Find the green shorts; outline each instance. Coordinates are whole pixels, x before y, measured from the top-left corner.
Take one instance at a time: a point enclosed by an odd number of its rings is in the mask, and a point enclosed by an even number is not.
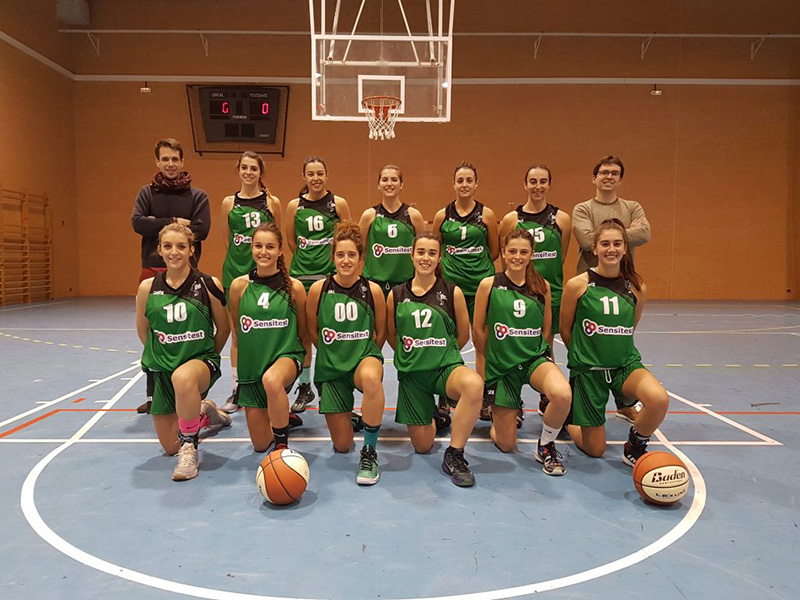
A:
[[[552,320],[551,318],[552,327],[551,331],[552,335],[559,334],[560,330],[560,305],[551,305],[551,310]]]
[[[354,379],[355,373],[355,369],[335,379],[315,383],[319,396],[319,414],[347,413],[352,412],[354,405],[354,391],[356,388]]]
[[[475,301],[476,295],[470,295],[464,294],[465,299],[470,323],[472,323],[474,312],[475,305]]]
[[[239,406],[264,409],[268,408],[268,399],[262,382],[262,380],[247,382],[240,382],[237,387],[236,392],[237,402]],[[296,369],[296,373],[295,378],[285,389],[288,394],[303,369],[302,360],[295,355],[284,357],[289,358],[294,362]],[[269,370],[274,362],[264,371]]]
[[[515,368],[499,378],[486,382],[485,388],[485,401],[489,404],[511,409],[519,409],[521,405],[521,393],[524,385],[530,385],[530,380],[535,370],[541,365],[547,362],[553,362],[549,356],[544,354],[520,364]]]
[[[434,395],[446,397],[446,384],[451,373],[463,364],[455,364],[438,369],[398,374],[398,396],[395,422],[407,425],[427,425],[431,423],[436,405]]]
[[[571,424],[588,427],[603,426],[606,420],[605,412],[610,391],[619,405],[624,406],[630,406],[636,403],[636,399],[625,397],[622,392],[622,387],[629,376],[635,371],[644,367],[639,360],[622,367],[613,369],[591,370],[569,378],[573,399],[572,403]]]
[[[150,414],[174,414],[176,411],[175,398],[175,392],[171,379],[173,372],[157,371],[147,371],[147,396],[152,399]],[[205,399],[210,389],[221,375],[220,364],[220,359],[205,358],[200,360],[208,367],[210,374],[210,382],[207,390],[201,394],[201,398]]]

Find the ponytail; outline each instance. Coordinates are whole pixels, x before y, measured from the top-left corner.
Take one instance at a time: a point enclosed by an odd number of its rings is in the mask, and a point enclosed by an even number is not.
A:
[[[503,249],[512,239],[522,239],[530,243],[531,249],[531,259],[526,266],[525,280],[527,290],[529,294],[539,296],[544,299],[547,292],[547,285],[545,280],[535,268],[533,264],[533,254],[535,250],[535,242],[529,230],[522,228],[517,228],[508,233],[502,241]],[[503,268],[507,268],[503,259]]]
[[[593,243],[593,247],[596,247],[598,239],[603,231],[610,230],[615,230],[620,231],[626,248],[626,250],[620,262],[620,272],[624,279],[630,281],[637,291],[641,291],[642,281],[642,277],[635,271],[634,263],[629,251],[629,241],[625,227],[621,221],[616,218],[611,218],[603,221],[595,232]]]
[[[316,162],[322,164],[325,169],[327,175],[327,166],[325,162],[322,158],[318,156],[312,155],[305,159],[303,163],[302,170],[303,177],[305,178],[305,169],[308,164]],[[307,185],[308,184],[304,184],[299,193],[298,196],[302,196],[310,191]]]

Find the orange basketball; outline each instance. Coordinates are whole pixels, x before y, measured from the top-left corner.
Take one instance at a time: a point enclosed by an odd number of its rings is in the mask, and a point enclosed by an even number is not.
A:
[[[645,501],[657,505],[668,505],[679,501],[687,493],[689,485],[689,472],[681,459],[668,452],[658,451],[645,453],[641,458],[636,461],[633,471],[633,478],[636,489]]]
[[[299,500],[306,488],[309,480],[309,467],[302,454],[290,449],[273,450],[262,462],[258,468],[256,478],[257,485],[262,495],[268,502],[278,505],[286,505]]]

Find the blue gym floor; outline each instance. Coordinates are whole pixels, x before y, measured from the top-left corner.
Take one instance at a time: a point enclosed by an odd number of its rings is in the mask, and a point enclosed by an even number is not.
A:
[[[385,379],[387,406],[379,447],[382,478],[375,487],[356,486],[357,453],[334,454],[315,402],[303,416],[306,425],[292,432],[291,446],[306,456],[312,473],[309,488],[298,504],[280,509],[263,503],[253,479],[262,455],[253,453],[241,411],[232,425],[201,443],[201,475],[191,482],[171,482],[175,458],[163,456],[149,418],[134,411],[144,399],[144,382],[137,364],[141,348],[135,333],[133,298],[62,300],[0,309],[3,390],[0,405],[0,458],[2,462],[2,599],[76,598],[153,599],[189,597],[222,599],[289,598],[341,600],[435,598],[482,600],[506,598],[617,598],[633,593],[652,600],[723,598],[730,600],[794,599],[800,596],[798,493],[800,486],[800,399],[800,305],[793,303],[649,303],[636,336],[645,361],[671,394],[670,412],[650,449],[668,449],[684,458],[693,476],[689,493],[678,505],[660,509],[641,502],[620,455],[628,424],[609,413],[607,455],[591,460],[565,441],[558,444],[568,463],[566,476],[546,477],[531,455],[541,427],[533,391],[524,392],[528,410],[516,454],[503,455],[488,440],[488,423],[479,422],[465,453],[478,479],[474,489],[457,489],[439,469],[446,438],[428,455],[414,455],[403,428],[394,424],[396,373],[387,359]],[[209,396],[220,404],[231,390],[226,359],[224,373]],[[564,363],[564,347],[556,344],[557,360]],[[463,354],[469,363],[475,358],[469,344]]]

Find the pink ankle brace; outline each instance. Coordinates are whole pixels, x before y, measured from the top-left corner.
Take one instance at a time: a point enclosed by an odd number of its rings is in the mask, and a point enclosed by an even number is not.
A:
[[[198,433],[201,428],[208,426],[209,422],[209,418],[206,414],[201,414],[192,419],[185,419],[179,418],[178,420],[180,432],[187,435],[193,435]]]

